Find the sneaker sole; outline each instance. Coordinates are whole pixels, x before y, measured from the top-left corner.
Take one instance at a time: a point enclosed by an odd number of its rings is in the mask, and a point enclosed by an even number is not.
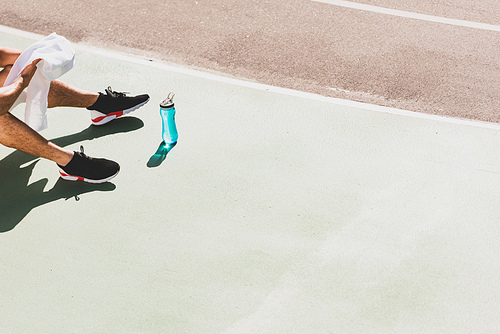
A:
[[[103,125],[117,118],[127,114],[133,111],[138,109],[144,105],[148,102],[149,102],[149,98],[145,101],[131,108],[122,111],[118,111],[107,114],[104,114],[100,112],[93,110],[91,110],[91,120],[93,125]]]
[[[59,169],[60,176],[62,179],[72,181],[83,181],[85,182],[97,184],[106,182],[114,178],[119,172],[118,170],[114,175],[113,175],[104,179],[95,180],[82,177],[78,176],[74,176],[67,174],[63,171]]]

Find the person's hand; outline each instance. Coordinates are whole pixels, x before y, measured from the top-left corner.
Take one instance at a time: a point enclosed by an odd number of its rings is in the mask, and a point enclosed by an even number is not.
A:
[[[29,84],[31,80],[37,69],[36,65],[43,59],[40,58],[35,60],[31,63],[25,67],[21,73],[21,77],[23,81],[23,87],[26,88]]]
[[[21,93],[29,84],[31,80],[37,69],[36,65],[41,61],[41,59],[37,59],[25,67],[18,78],[13,83],[9,85],[4,87],[0,87],[0,116],[6,114],[15,102]]]

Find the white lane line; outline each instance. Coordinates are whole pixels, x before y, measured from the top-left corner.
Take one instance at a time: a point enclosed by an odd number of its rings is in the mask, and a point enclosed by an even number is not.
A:
[[[453,19],[436,16],[417,13],[387,8],[364,4],[341,0],[313,0],[311,1],[325,3],[338,6],[384,14],[432,22],[439,23],[484,30],[500,32],[500,26],[463,20]]]
[[[273,86],[226,76],[172,64],[168,64],[159,60],[107,50],[81,43],[72,43],[75,49],[119,60],[187,75],[223,83],[231,84],[236,86],[248,88],[301,98],[343,106],[389,114],[454,124],[496,130],[500,130],[500,124],[488,122],[456,118],[435,115],[416,112],[390,107],[383,106],[337,98],[328,97],[312,93],[305,92]],[[45,36],[16,29],[0,25],[0,33],[4,33],[37,41]]]

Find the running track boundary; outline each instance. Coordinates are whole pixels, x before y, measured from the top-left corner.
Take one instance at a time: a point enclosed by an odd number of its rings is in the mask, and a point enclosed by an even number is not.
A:
[[[128,54],[110,51],[81,43],[72,43],[72,46],[76,49],[104,56],[115,59],[147,66],[215,81],[230,84],[237,86],[249,88],[317,101],[343,106],[383,113],[429,120],[461,125],[498,130],[500,130],[500,124],[496,123],[478,121],[440,116],[410,111],[389,107],[382,106],[336,98],[284,88],[262,84],[260,83],[229,77],[200,70],[168,64],[161,61]],[[0,33],[5,33],[37,41],[45,37],[45,36],[16,29],[0,25]]]

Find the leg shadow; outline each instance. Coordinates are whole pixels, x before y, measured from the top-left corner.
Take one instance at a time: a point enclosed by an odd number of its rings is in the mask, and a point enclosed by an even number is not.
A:
[[[78,195],[95,191],[112,191],[117,187],[111,183],[95,184],[67,181],[59,179],[50,191],[43,191],[49,179],[42,179],[28,185],[33,170],[40,159],[20,151],[14,151],[0,161],[0,233],[9,231],[19,224],[30,211],[39,206],[61,199],[68,199],[74,197],[78,199]],[[123,117],[101,127],[92,125],[80,132],[51,140],[54,143],[60,146],[65,146],[86,140],[90,140],[118,133],[130,132],[141,128],[144,124],[141,120],[134,117]]]

